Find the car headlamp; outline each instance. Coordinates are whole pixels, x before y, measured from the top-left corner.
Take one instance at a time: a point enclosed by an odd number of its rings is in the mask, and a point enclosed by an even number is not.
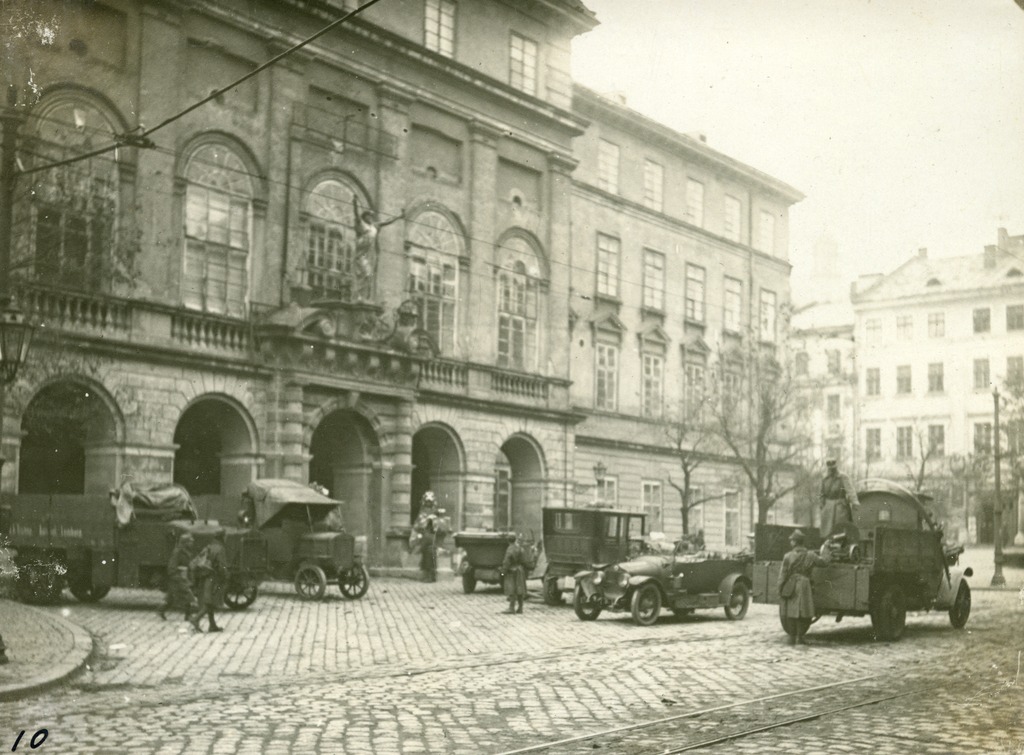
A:
[[[618,574],[617,582],[620,587],[624,587],[628,584],[629,578],[629,574],[623,571]]]
[[[601,584],[604,580],[605,575],[603,571],[596,571],[593,577],[593,584],[597,585]]]

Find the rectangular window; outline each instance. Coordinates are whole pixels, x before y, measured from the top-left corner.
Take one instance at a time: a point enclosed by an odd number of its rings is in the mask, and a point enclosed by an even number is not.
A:
[[[1024,380],[1024,357],[1019,356],[1007,357],[1006,382],[1014,386],[1019,386]]]
[[[870,318],[865,321],[865,341],[869,343],[878,343],[881,339],[881,320],[877,318]]]
[[[944,367],[943,363],[930,363],[928,366],[928,389],[929,393],[940,393],[944,392]]]
[[[618,145],[601,139],[598,148],[598,187],[611,193],[618,193],[619,168],[620,152]]]
[[[827,418],[831,421],[839,420],[841,415],[841,397],[837,394],[831,394],[827,396]]]
[[[992,423],[974,423],[974,440],[973,445],[975,454],[989,454],[992,450]]]
[[[458,262],[456,258],[438,255],[424,255],[416,253],[409,258],[409,291],[419,308],[420,326],[432,336],[442,353],[451,354],[454,347],[455,337],[455,312],[458,299],[457,282]]]
[[[943,457],[945,452],[944,441],[944,426],[940,425],[929,425],[928,430],[928,435],[929,451],[932,456]]]
[[[865,451],[867,460],[872,461],[877,460],[881,458],[881,428],[868,428],[865,432]]]
[[[978,308],[973,310],[973,329],[974,333],[986,333],[991,331],[991,309],[987,308]]]
[[[809,356],[807,352],[802,351],[795,354],[795,374],[799,377],[806,377],[809,373]]]
[[[531,95],[537,94],[537,44],[531,40],[512,32],[510,44],[510,83],[512,87]]]
[[[1009,305],[1006,309],[1006,331],[1013,331],[1024,330],[1024,305]]]
[[[876,396],[880,395],[880,368],[867,368],[865,376],[866,395],[871,396]]]
[[[643,304],[645,308],[658,311],[664,311],[665,277],[665,258],[663,254],[645,248],[644,253]]]
[[[945,336],[945,327],[944,313],[941,312],[937,313],[928,313],[928,333],[930,338],[941,338]]]
[[[642,383],[641,406],[642,416],[650,418],[660,418],[662,413],[663,379],[663,358],[656,355],[644,354],[642,358],[643,376]]]
[[[724,307],[723,326],[726,331],[736,333],[740,332],[742,300],[742,281],[727,276],[724,281]]]
[[[617,392],[618,358],[619,351],[616,346],[605,344],[597,344],[596,355],[597,363],[595,377],[595,386],[596,390],[595,401],[596,408],[611,411],[615,411],[617,407]]]
[[[829,375],[836,376],[840,375],[841,371],[841,352],[836,349],[831,349],[826,351],[827,357],[827,367]]]
[[[760,295],[760,339],[764,342],[774,343],[776,339],[776,294],[768,290],[762,289]]]
[[[611,476],[606,476],[597,480],[597,487],[596,492],[597,498],[596,502],[599,506],[616,508],[618,502],[617,489],[617,477]],[[612,516],[609,520],[615,527],[620,520]],[[616,532],[612,532],[611,535],[616,535]]]
[[[736,242],[740,241],[741,227],[741,205],[738,199],[730,195],[725,195],[724,210],[723,235],[730,240]]]
[[[642,493],[643,509],[647,516],[646,526],[648,532],[664,532],[664,517],[662,485],[660,481],[643,480],[642,485]]]
[[[759,219],[757,239],[757,248],[758,250],[771,255],[775,253],[775,218],[773,214],[767,211],[762,210],[759,215]]]
[[[663,167],[659,164],[650,160],[645,160],[644,165],[644,206],[657,212],[662,212],[663,208]]]
[[[616,238],[602,234],[597,235],[597,280],[596,285],[598,294],[613,297],[618,297],[620,241]]]
[[[913,428],[909,426],[897,427],[897,459],[902,460],[906,460],[912,458],[913,454]]]
[[[910,394],[912,389],[911,372],[911,367],[907,365],[897,366],[897,383],[896,394]]]
[[[724,502],[725,524],[725,545],[728,547],[739,547],[741,544],[741,519],[740,496],[738,491],[728,491],[725,495]]]
[[[428,49],[450,58],[454,56],[455,36],[455,18],[456,4],[450,0],[426,0],[424,36],[425,45]]]
[[[688,179],[686,189],[686,220],[690,223],[699,227],[703,227],[704,217],[704,184],[693,179]]]
[[[990,368],[988,359],[975,359],[973,364],[974,384],[974,389],[987,391],[990,386]]]
[[[693,265],[687,263],[686,270],[685,313],[686,319],[703,323],[705,314],[705,278],[706,274],[704,268]]]
[[[899,340],[911,340],[913,337],[913,318],[909,315],[897,316],[896,325],[896,335]]]
[[[687,417],[693,418],[699,417],[702,409],[706,388],[706,374],[704,365],[686,364],[685,369],[684,400]]]

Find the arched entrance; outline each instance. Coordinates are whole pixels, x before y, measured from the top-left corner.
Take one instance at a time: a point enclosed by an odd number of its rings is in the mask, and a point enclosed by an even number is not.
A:
[[[207,495],[235,496],[241,493],[257,473],[252,424],[242,408],[226,397],[205,396],[192,403],[183,413],[178,422],[174,435],[176,447],[173,480],[187,489],[192,496]]]
[[[414,522],[418,515],[421,497],[426,490],[433,490],[437,497],[438,507],[446,509],[446,513],[453,525],[458,528],[461,524],[462,503],[463,455],[456,435],[450,428],[440,425],[425,425],[413,435],[412,458],[413,468],[411,484],[410,522]]]
[[[540,451],[531,438],[523,436],[513,436],[502,445],[495,459],[495,484],[494,517],[496,530],[531,531],[539,538],[542,530],[542,508],[544,501],[545,474]]]
[[[341,500],[346,504],[342,507],[345,530],[356,536],[366,535],[375,551],[381,546],[383,527],[380,514],[381,484],[380,466],[381,454],[378,439],[368,420],[356,411],[349,409],[340,409],[330,413],[322,419],[313,432],[310,444],[309,480],[327,488],[331,497]]]
[[[76,494],[105,492],[118,485],[118,430],[119,424],[113,403],[96,388],[84,382],[68,379],[49,384],[41,389],[28,404],[22,418],[21,428],[23,436],[20,449],[18,475],[18,492],[40,494]]]

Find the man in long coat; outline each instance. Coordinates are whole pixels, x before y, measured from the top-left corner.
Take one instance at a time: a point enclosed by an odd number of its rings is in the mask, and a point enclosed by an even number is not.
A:
[[[804,637],[815,614],[810,578],[813,567],[827,565],[829,561],[804,547],[805,535],[801,530],[795,530],[789,538],[791,550],[785,554],[778,580],[778,589],[780,597],[781,616],[794,621],[794,631],[789,637],[790,645],[804,644]]]
[[[859,501],[854,487],[848,476],[838,471],[836,459],[828,459],[826,463],[827,472],[822,480],[820,492],[820,531],[823,538],[828,538],[838,529],[848,522],[852,522],[853,509],[859,506]]]
[[[523,612],[523,605],[527,594],[526,581],[527,575],[534,565],[532,549],[526,544],[524,536],[520,533],[517,537],[516,541],[509,545],[503,559],[502,568],[504,593],[509,603],[509,608],[502,613],[510,614]]]
[[[199,609],[193,617],[191,622],[196,632],[202,632],[198,621],[204,612],[209,620],[208,633],[224,631],[215,622],[215,609],[222,604],[227,581],[227,562],[224,545],[225,532],[221,529],[199,555],[205,554],[205,560],[198,557],[194,561],[206,561],[207,567],[196,571],[197,587],[196,591],[199,597]]]
[[[193,538],[190,533],[186,532],[181,534],[172,552],[167,565],[167,591],[164,605],[157,611],[161,619],[166,619],[166,612],[177,607],[184,611],[184,617],[187,622],[198,610],[198,604],[192,589],[189,573],[189,564],[194,555],[192,550]]]

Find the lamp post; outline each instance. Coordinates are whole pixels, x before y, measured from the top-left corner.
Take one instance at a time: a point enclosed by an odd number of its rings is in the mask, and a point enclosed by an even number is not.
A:
[[[1000,398],[997,386],[993,390],[994,412],[994,476],[995,498],[993,509],[994,550],[994,571],[990,586],[1004,586],[1006,582],[1002,570],[1003,555],[1002,550],[1002,525],[1001,474],[1000,429],[999,411],[1000,407]]]
[[[9,289],[9,272],[11,255],[14,182],[16,174],[15,152],[17,130],[23,117],[15,108],[17,91],[13,86],[8,89],[6,106],[0,109],[0,187],[0,484],[4,465],[3,444],[3,431],[7,386],[13,383],[21,366],[27,357],[34,329],[13,301]],[[6,663],[5,646],[0,635],[0,663]],[[2,501],[2,486],[0,486],[0,501]]]

